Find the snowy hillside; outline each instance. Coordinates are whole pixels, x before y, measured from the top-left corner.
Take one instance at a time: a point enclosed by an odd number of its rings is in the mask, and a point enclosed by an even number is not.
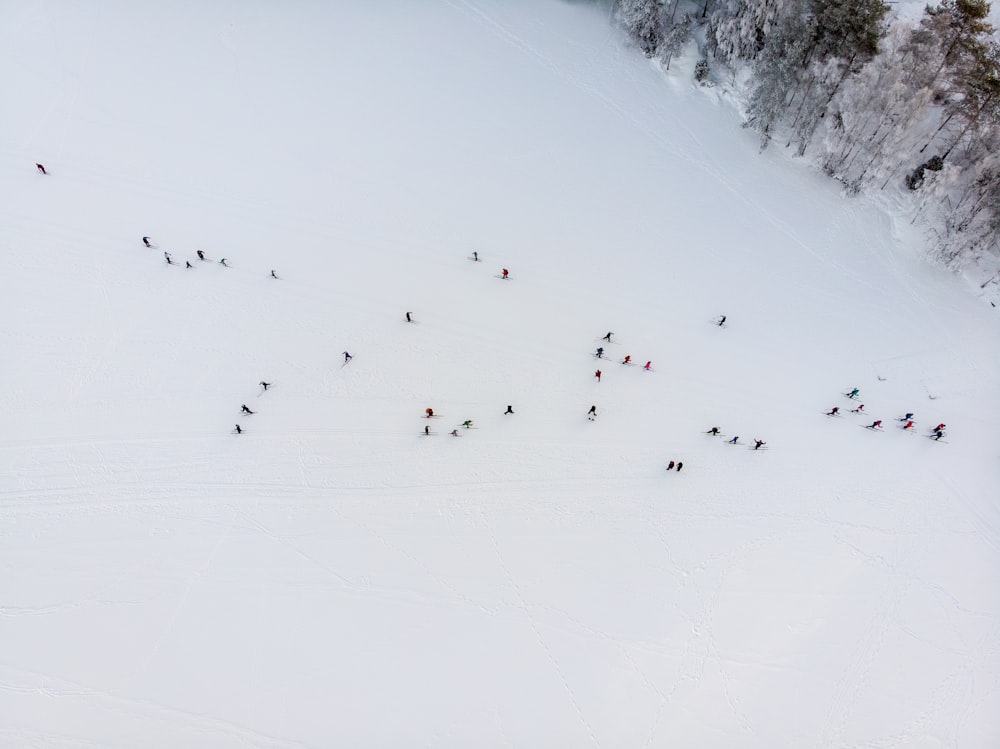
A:
[[[0,746],[215,747],[427,746],[432,747],[988,747],[1000,745],[1000,548],[997,311],[972,298],[963,282],[924,261],[910,229],[775,151],[760,155],[734,110],[654,71],[600,11],[580,3],[449,0],[436,3],[10,5],[0,35],[7,76],[0,122],[0,242],[5,250],[0,520]],[[906,432],[895,419],[912,410],[917,425]],[[948,423],[940,443],[927,437],[936,423]]]

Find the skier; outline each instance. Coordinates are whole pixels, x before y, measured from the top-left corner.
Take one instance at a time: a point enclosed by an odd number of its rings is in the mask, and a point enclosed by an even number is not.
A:
[[[275,270],[272,269],[270,273],[271,277],[275,279],[278,279]]]
[[[683,462],[678,462],[676,468],[677,472],[679,473],[681,470],[683,466]]]
[[[758,450],[762,445],[766,444],[764,441],[759,439],[755,438],[755,443],[754,450]]]
[[[504,268],[502,270],[502,278],[506,280],[508,277],[509,272],[508,269]]]
[[[738,436],[734,436],[731,440],[728,441],[728,443],[733,444],[737,444],[738,440]]]
[[[870,425],[866,427],[872,429],[881,428],[882,422],[882,420],[876,420]]]
[[[251,415],[255,413],[244,404],[241,407],[242,412],[247,414],[251,414]]]
[[[473,251],[472,256],[473,254],[473,260],[475,261],[479,261],[478,255],[477,251]]]
[[[718,323],[718,326],[723,326],[727,319],[726,315],[722,315]]]
[[[468,428],[466,429],[471,428],[473,423],[472,420],[467,420],[462,423],[462,427]]]
[[[343,352],[344,358],[344,364],[345,364],[350,361],[353,357],[346,351]]]
[[[675,465],[675,461],[671,460],[668,464],[666,470],[671,470],[673,469]]]
[[[935,432],[943,430],[946,426],[945,423],[939,423],[934,429]]]
[[[907,420],[906,424],[902,427],[905,430],[909,429],[913,427],[914,423],[912,420]]]
[[[172,258],[168,252],[164,251],[164,256],[167,263],[168,264],[173,264]]]
[[[651,369],[651,361],[647,361],[643,368],[645,369],[643,370],[650,371]]]
[[[238,434],[242,434],[242,430],[239,424],[236,424],[235,427],[235,432]]]
[[[196,253],[199,259],[200,260],[204,261],[206,259],[204,253],[205,252],[201,250],[197,250]]]
[[[454,429],[449,433],[453,436],[460,436],[460,435],[457,429]]]
[[[408,322],[412,322],[411,314],[410,312],[406,312],[406,321]]]
[[[826,415],[831,416],[838,415],[839,411],[839,407],[833,407],[831,411],[826,413]]]
[[[429,407],[425,409],[425,411],[426,417],[429,418],[433,417],[434,413],[432,408]]]
[[[142,240],[145,246],[148,248],[152,247],[150,240],[150,237],[146,236],[145,235],[142,239]]]
[[[609,331],[609,332],[601,339],[606,341],[611,342],[611,338],[613,334],[613,333]]]
[[[45,168],[42,164],[38,163],[36,163],[36,169],[42,174],[47,176],[47,172]]]
[[[219,262],[224,266],[229,267],[227,264],[226,259],[225,257],[221,258]]]
[[[424,427],[424,434],[428,436],[430,435],[430,429],[429,425]]]
[[[188,261],[186,261],[186,268],[188,269],[192,269],[195,267]]]
[[[719,428],[717,427],[713,427],[705,433],[715,436],[719,435]]]
[[[514,414],[513,410],[511,405],[508,405],[507,408],[508,409],[504,412],[505,416],[507,414]]]
[[[898,419],[898,421],[908,421],[912,419],[914,415],[915,414],[911,412],[907,412],[902,418]]]
[[[271,383],[266,382],[262,380],[259,384],[262,386],[265,391],[271,386]]]
[[[603,354],[604,350],[603,347],[598,347],[596,350],[596,354],[595,354],[597,358],[603,358]]]
[[[944,435],[944,433],[941,429],[937,429],[934,433],[934,440],[937,441],[941,439]]]
[[[857,388],[853,388],[852,391],[846,394],[848,398],[853,398],[857,397],[859,393],[859,389]]]
[[[864,405],[865,404],[860,404],[856,409],[852,409],[850,413],[859,413],[863,411]]]
[[[631,357],[630,355],[626,355],[622,362],[624,364],[630,364],[631,362]]]
[[[595,371],[595,377],[597,378],[598,382],[600,382],[602,373],[600,369],[599,369]]]
[[[596,416],[596,405],[592,405],[589,411],[588,412],[588,416]]]

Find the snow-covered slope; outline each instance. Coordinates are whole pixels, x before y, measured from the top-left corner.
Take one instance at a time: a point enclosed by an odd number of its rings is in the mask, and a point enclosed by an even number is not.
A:
[[[86,6],[57,2],[9,7],[0,34],[6,70],[0,152],[4,380],[0,448],[0,741],[3,746],[463,746],[986,747],[998,744],[1000,493],[994,420],[1000,400],[996,311],[971,299],[961,281],[924,262],[908,229],[775,152],[760,154],[734,112],[681,82],[666,82],[587,4],[468,2],[248,6],[237,2]],[[868,414],[823,415],[856,385]],[[713,426],[770,448],[759,452],[703,434]],[[591,356],[610,329],[609,362]],[[943,442],[925,438],[938,421],[949,425]],[[893,420],[914,410],[914,434]],[[885,432],[862,429],[881,417]]]

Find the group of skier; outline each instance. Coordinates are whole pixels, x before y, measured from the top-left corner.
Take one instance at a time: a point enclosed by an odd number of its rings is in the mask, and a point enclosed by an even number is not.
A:
[[[914,412],[907,412],[895,420],[901,423],[901,429],[905,431],[913,429],[915,425],[914,416]],[[927,436],[935,441],[940,441],[945,434],[946,423],[941,422],[929,430],[929,434]],[[864,427],[871,430],[882,430],[883,419],[876,419],[870,424]],[[860,389],[856,387],[843,394],[846,397],[853,400],[858,398],[860,394]],[[826,412],[826,416],[839,416],[840,407],[834,406],[830,411]],[[849,412],[854,413],[863,413],[864,407],[863,402]]]
[[[603,346],[599,346],[595,349],[594,357],[598,359],[605,359],[604,354],[605,350]],[[624,365],[631,365],[633,364],[631,355],[626,355],[620,363]],[[609,331],[606,335],[602,336],[600,340],[608,342],[612,342],[613,332]],[[599,368],[594,372],[594,377],[600,382],[603,373]],[[651,371],[651,360],[645,363],[642,368],[647,371]]]
[[[939,442],[945,434],[945,423],[940,423],[930,430],[929,437]],[[915,425],[912,411],[897,420],[902,422],[902,430],[911,430]],[[860,396],[860,389],[856,387],[843,394],[852,401]],[[882,428],[882,419],[877,419],[865,428],[877,430]],[[594,356],[598,359],[604,359],[605,350],[603,346],[597,346]],[[840,416],[840,406],[834,406],[825,414],[829,416]],[[596,419],[596,406],[592,406],[587,413],[588,419],[592,421]],[[147,249],[155,246],[149,236],[143,236],[142,240]],[[753,449],[758,450],[767,445],[763,440],[755,439]],[[343,351],[344,366],[354,358],[349,352]],[[600,338],[606,342],[612,342],[614,333],[610,331]],[[631,355],[626,355],[620,363],[627,366],[633,364]],[[164,251],[164,258],[168,264],[176,264],[169,252]],[[196,250],[199,261],[208,261],[203,250]],[[599,383],[603,375],[602,369],[597,369],[593,375]],[[863,413],[865,404],[861,403],[850,413]],[[719,427],[714,427],[706,433],[715,436],[720,436]],[[721,327],[725,324],[727,317],[723,314],[717,321],[717,325]],[[504,267],[501,272],[501,279],[509,279],[509,271]],[[726,441],[731,444],[740,444],[738,435]],[[413,322],[412,313],[408,311],[405,315],[406,322]],[[642,366],[644,370],[651,371],[651,359]],[[47,174],[43,165],[39,163],[36,166],[41,174]],[[241,411],[249,415],[254,413],[244,404]],[[470,259],[479,262],[478,252],[474,250]],[[508,405],[504,415],[513,414],[512,406]],[[461,424],[466,428],[470,428],[472,424],[470,419]],[[242,429],[238,423],[235,430],[237,434],[242,434]],[[220,264],[228,267],[226,258],[221,258]],[[273,268],[270,273],[272,278],[279,279]],[[667,470],[672,470],[676,464],[671,460]],[[185,261],[187,269],[195,267],[189,261]],[[460,436],[458,430],[454,429],[450,434],[454,436]],[[424,433],[430,436],[430,427],[426,425]],[[427,417],[433,416],[432,409],[427,408]],[[271,383],[261,382],[266,391]],[[676,463],[677,471],[681,469],[683,463]]]
[[[768,443],[758,438],[755,438],[752,450],[768,449],[764,446]],[[724,436],[718,427],[713,427],[706,431],[706,434],[713,436]],[[735,445],[740,444],[744,444],[739,441],[739,435],[735,435],[730,439],[726,440],[727,444],[731,444]]]
[[[246,404],[241,404],[241,414],[254,415],[256,412],[250,409]],[[265,381],[260,381],[260,385],[265,393],[271,386],[273,384]],[[233,430],[236,435],[242,434],[244,430],[238,422]]]
[[[909,412],[897,420],[903,423],[901,428],[906,431],[914,428],[913,413]],[[944,435],[945,424],[941,423],[930,430],[929,436],[936,441],[940,440]],[[843,394],[852,401],[860,396],[860,389],[856,387]],[[882,429],[882,419],[877,419],[865,428],[875,430]],[[598,359],[604,359],[605,350],[603,346],[597,346],[594,356]],[[840,416],[840,406],[834,406],[825,414],[829,416]],[[156,247],[149,236],[143,236],[142,241],[147,248]],[[588,419],[592,421],[596,419],[596,406],[592,406],[587,413]],[[763,440],[755,439],[753,449],[758,451],[766,444]],[[171,265],[176,264],[169,252],[164,251],[165,262]],[[610,331],[600,338],[605,342],[612,342],[614,333]],[[354,358],[349,352],[343,351],[344,366]],[[196,250],[198,261],[208,261],[203,250]],[[631,355],[626,355],[620,363],[627,366],[633,364]],[[855,408],[850,413],[863,413],[865,404],[861,403]],[[597,369],[593,375],[599,383],[603,375],[602,369]],[[727,317],[723,314],[717,321],[717,325],[721,327],[725,324]],[[501,279],[509,279],[509,271],[504,267],[501,272]],[[706,433],[717,437],[720,433],[716,426]],[[241,409],[243,413],[250,415],[254,413],[244,404]],[[36,166],[41,174],[48,174],[43,165],[39,163]],[[738,435],[727,441],[731,444],[740,444]],[[406,322],[413,322],[412,313],[408,311],[405,315]],[[651,371],[651,359],[642,366],[644,370]],[[471,260],[480,261],[477,251],[473,251]],[[472,424],[470,419],[461,425],[469,429]],[[226,258],[221,258],[219,264],[228,267]],[[242,428],[238,423],[235,430],[237,434],[242,434]],[[505,415],[514,413],[512,407],[508,405]],[[671,460],[667,470],[673,470],[675,463]],[[271,277],[277,279],[276,271],[272,269],[270,273]],[[454,436],[460,436],[456,428],[450,433]],[[271,383],[261,382],[266,391]],[[430,426],[425,426],[425,434],[430,435]],[[187,268],[195,267],[188,261],[184,261]],[[433,416],[432,409],[427,409],[427,417]],[[676,463],[678,472],[683,464]]]
[[[165,262],[169,265],[180,265],[173,258],[172,254],[167,251],[163,251]],[[197,260],[205,262],[212,262],[212,260],[206,256],[204,250],[196,250]],[[153,249],[157,247],[149,236],[143,236],[142,241],[145,247]],[[228,264],[227,258],[223,257],[217,262],[224,267],[232,267]],[[270,277],[276,280],[281,280],[277,274],[275,269],[270,269]],[[190,269],[194,269],[195,267],[190,260],[185,260],[185,268]]]
[[[667,471],[676,469],[679,473],[683,467],[683,462],[677,462],[670,460],[667,466]],[[592,405],[586,414],[589,421],[596,421],[597,412],[596,405]],[[614,331],[608,331],[605,335],[601,336],[600,340],[606,342],[613,343]],[[598,346],[595,351],[594,357],[598,359],[604,359],[605,350],[603,346]],[[619,362],[623,365],[629,366],[633,364],[631,355],[627,355]],[[593,376],[600,382],[603,374],[602,369],[597,369]],[[652,371],[651,360],[649,360],[641,367],[646,371]],[[726,319],[723,315],[722,322]]]

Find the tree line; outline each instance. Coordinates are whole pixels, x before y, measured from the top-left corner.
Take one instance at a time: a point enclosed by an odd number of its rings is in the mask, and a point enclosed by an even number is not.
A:
[[[616,17],[648,57],[655,58],[667,69],[678,52],[693,40],[701,52],[693,74],[703,84],[741,72],[745,77],[745,125],[759,133],[762,150],[777,140],[800,156],[807,155],[854,194],[901,185],[912,193],[914,216],[927,225],[935,254],[954,267],[1000,256],[1000,40],[989,21],[990,5],[987,0],[945,0],[925,8],[918,22],[899,20],[884,0],[615,0]]]

